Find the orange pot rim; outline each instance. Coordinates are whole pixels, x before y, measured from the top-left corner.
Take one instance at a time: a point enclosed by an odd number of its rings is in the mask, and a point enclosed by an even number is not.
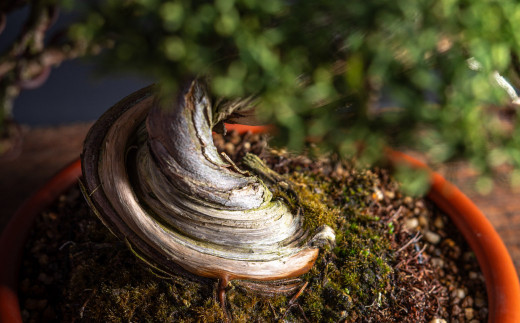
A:
[[[420,162],[412,157],[400,152],[388,150],[386,155],[393,164],[403,163],[413,167],[427,169],[430,174],[432,186],[427,196],[444,212],[449,216],[462,234],[474,252],[485,277],[488,296],[489,322],[512,323],[520,322],[520,285],[515,267],[509,254],[503,242],[498,234],[482,212],[476,207],[474,203],[452,184]],[[21,312],[17,295],[18,279],[18,274],[22,258],[24,245],[35,218],[41,211],[47,207],[64,191],[78,181],[81,174],[81,165],[79,158],[58,173],[20,207],[6,227],[0,237],[0,257],[4,265],[0,267],[0,322],[22,322]],[[241,132],[251,131],[257,133],[265,132],[270,127],[260,126],[228,125],[226,129]]]
[[[0,258],[3,264],[0,268],[0,322],[12,322],[10,323],[22,322],[21,312],[17,292],[19,271],[23,255],[24,246],[35,218],[47,207],[58,198],[60,194],[77,182],[81,174],[81,164],[79,158],[60,171],[23,203],[13,216],[0,237]]]
[[[431,187],[427,196],[438,207],[449,216],[457,228],[462,234],[476,256],[481,269],[484,274],[488,296],[488,307],[489,311],[488,322],[507,322],[513,323],[520,322],[520,285],[516,269],[504,243],[490,222],[472,201],[454,185],[439,174],[433,171],[423,163],[410,156],[403,153],[387,149],[386,154],[392,164],[405,164],[417,168],[426,169],[430,174]]]

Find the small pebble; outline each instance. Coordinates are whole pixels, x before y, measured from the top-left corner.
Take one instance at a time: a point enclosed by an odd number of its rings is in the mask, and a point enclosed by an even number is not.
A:
[[[466,296],[461,304],[462,307],[468,308],[473,307],[474,302],[472,297],[471,296],[467,296],[467,298]]]
[[[378,201],[382,201],[384,199],[384,195],[383,195],[382,191],[376,188],[374,188],[373,198]]]
[[[463,254],[463,260],[466,262],[468,262],[475,258],[475,256],[473,252],[469,251],[468,251]]]
[[[436,258],[432,258],[431,261],[432,265],[439,268],[443,268],[445,263],[444,264],[444,260],[442,258],[434,257]]]
[[[337,165],[336,168],[335,168],[333,173],[335,176],[342,177],[346,174],[346,171],[344,169],[341,165]]]
[[[25,322],[29,320],[30,316],[29,310],[28,312],[25,308],[21,313],[23,322]]]
[[[46,233],[47,237],[51,239],[55,238],[54,237],[54,233],[50,230],[47,230]]]
[[[467,320],[471,320],[474,318],[475,312],[474,314],[474,309],[472,308],[465,308],[464,311],[465,317]]]
[[[234,132],[231,137],[230,141],[233,145],[237,145],[239,144],[241,140],[241,136],[239,135],[237,134],[239,133]]]
[[[456,243],[450,238],[446,238],[448,239],[445,239],[443,244],[448,247],[452,248],[456,247]]]
[[[471,296],[466,296],[462,302],[462,306],[467,307],[473,307],[473,305],[475,302]]]
[[[457,305],[454,305],[452,308],[452,314],[453,316],[457,316],[462,312],[461,308]]]
[[[434,318],[428,323],[447,323],[447,321],[441,318]]]
[[[39,261],[40,265],[44,265],[48,264],[49,259],[47,255],[45,254],[41,255],[38,259],[38,263]]]
[[[487,316],[489,312],[487,308],[488,307],[483,307],[479,309],[479,316],[482,318],[488,317]]]
[[[29,310],[40,310],[44,309],[47,305],[47,302],[49,302],[45,299],[37,300],[39,299],[27,299],[25,303],[25,308]]]
[[[289,189],[289,184],[287,182],[283,181],[279,182],[278,184],[281,188],[286,190]]]
[[[393,200],[395,197],[395,192],[393,191],[385,191],[385,195],[388,199]]]
[[[418,219],[419,219],[419,223],[423,228],[427,228],[429,223],[428,217],[424,216],[425,215],[420,215]]]
[[[415,206],[419,208],[424,209],[425,207],[424,201],[422,200],[418,200],[415,202]]]
[[[244,150],[249,151],[251,148],[251,144],[249,142],[245,142],[243,146]]]
[[[469,278],[472,279],[477,279],[478,277],[478,273],[472,271],[472,272],[469,273]]]
[[[29,293],[32,295],[41,295],[45,293],[46,291],[45,287],[43,285],[39,284],[35,284],[30,287],[30,289]]]
[[[465,293],[464,289],[460,288],[458,288],[454,290],[451,295],[453,297],[451,298],[456,298],[460,300],[466,297],[466,293]]]
[[[45,284],[49,285],[49,284],[53,283],[54,279],[53,278],[49,276],[44,273],[40,273],[38,277],[38,280]]]
[[[58,219],[57,218],[57,214],[54,212],[45,212],[44,214],[43,212],[43,217],[47,219],[54,220]]]
[[[224,150],[226,153],[226,154],[230,155],[230,156],[234,154],[235,150],[235,145],[231,144],[233,143],[227,142],[224,146]]]
[[[435,233],[431,231],[426,231],[424,234],[424,238],[429,242],[432,244],[437,244],[440,242],[441,238],[441,236],[436,233]]]
[[[405,228],[408,230],[412,230],[417,228],[419,224],[419,222],[417,218],[413,217],[412,218],[406,219],[404,223]]]
[[[50,306],[46,308],[45,309],[42,317],[43,321],[47,321],[48,322],[57,320],[57,317],[55,312]]]
[[[480,308],[484,306],[486,303],[484,299],[480,297],[476,297],[474,302],[476,307]]]
[[[441,217],[437,217],[436,219],[435,217],[434,223],[433,223],[435,227],[439,229],[443,229],[444,227],[444,222],[442,218]]]
[[[38,243],[34,243],[36,244],[31,248],[31,253],[35,254],[39,252],[43,247],[43,244]]]

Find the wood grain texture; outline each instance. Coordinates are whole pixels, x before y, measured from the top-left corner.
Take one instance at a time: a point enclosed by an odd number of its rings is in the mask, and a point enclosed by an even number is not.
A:
[[[91,208],[116,236],[128,242],[133,250],[152,264],[170,274],[179,274],[179,267],[198,276],[223,280],[241,280],[270,281],[298,277],[311,269],[318,255],[319,248],[313,243],[322,230],[314,232],[303,230],[299,212],[295,214],[282,200],[274,200],[268,186],[257,177],[235,169],[220,156],[212,138],[212,106],[202,82],[195,80],[186,84],[175,103],[169,106],[161,106],[154,96],[152,87],[143,89],[123,99],[101,116],[87,136],[82,156],[84,193]]]

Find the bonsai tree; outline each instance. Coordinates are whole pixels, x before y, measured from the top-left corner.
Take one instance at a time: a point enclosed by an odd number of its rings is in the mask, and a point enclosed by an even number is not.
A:
[[[196,80],[191,82],[172,107],[167,109],[152,97],[149,89],[114,107],[99,120],[87,136],[83,155],[84,193],[95,212],[110,229],[128,243],[135,252],[158,269],[171,274],[192,274],[202,277],[220,279],[219,300],[224,305],[224,292],[229,280],[238,279],[256,282],[277,281],[275,285],[260,286],[275,293],[282,283],[285,293],[289,287],[295,288],[299,285],[292,280],[288,287],[279,280],[297,277],[309,270],[317,258],[318,246],[336,241],[333,230],[329,226],[312,227],[302,219],[303,208],[298,205],[295,213],[283,199],[275,199],[266,182],[297,196],[287,181],[266,166],[254,155],[247,155],[245,162],[254,174],[249,174],[241,170],[225,154],[222,158],[213,143],[212,128],[223,114],[213,114],[211,102],[203,86]]]
[[[334,231],[323,223],[308,226],[302,218],[303,206],[298,200],[291,208],[283,200],[273,199],[273,190],[297,196],[290,184],[253,156],[246,156],[247,172],[216,152],[211,136],[212,130],[223,131],[222,122],[269,123],[277,126],[277,140],[295,151],[303,148],[307,140],[319,144],[323,151],[334,150],[343,156],[355,155],[360,163],[371,163],[381,158],[385,146],[419,148],[434,162],[442,162],[466,156],[482,172],[500,164],[520,166],[519,129],[504,125],[516,123],[516,92],[503,75],[516,82],[519,43],[516,33],[520,8],[513,1],[489,2],[461,1],[367,1],[359,3],[265,0],[169,1],[133,0],[94,3],[87,7],[85,21],[69,27],[69,44],[82,44],[81,53],[96,52],[105,47],[99,57],[106,69],[125,69],[154,76],[159,85],[144,90],[113,108],[98,121],[88,136],[83,157],[84,192],[96,214],[142,258],[165,272],[220,280],[219,297],[222,304],[228,279],[241,279],[265,291],[297,288],[289,281],[312,268],[320,246],[334,243]],[[513,181],[520,179],[516,172]]]

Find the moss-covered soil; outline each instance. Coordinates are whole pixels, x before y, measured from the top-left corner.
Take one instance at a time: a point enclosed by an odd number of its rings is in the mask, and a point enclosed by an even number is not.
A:
[[[309,231],[325,223],[336,231],[336,247],[323,249],[313,269],[302,277],[297,290],[286,295],[268,296],[256,293],[235,282],[230,283],[227,290],[227,312],[232,321],[241,322],[319,322],[401,322],[428,322],[437,319],[460,321],[484,321],[487,316],[487,299],[482,275],[474,256],[448,219],[425,200],[404,196],[386,171],[379,169],[361,170],[331,157],[314,159],[304,156],[293,156],[285,152],[265,149],[265,142],[258,135],[230,133],[225,138],[216,134],[215,143],[238,163],[247,151],[259,154],[268,165],[291,183],[291,192],[274,188],[276,197],[285,199],[295,208],[301,208]],[[202,284],[179,277],[164,277],[152,271],[129,251],[125,244],[113,237],[89,211],[77,187],[65,195],[39,218],[26,248],[20,283],[22,314],[25,321],[146,322],[222,322],[226,316],[216,298],[217,283]]]

